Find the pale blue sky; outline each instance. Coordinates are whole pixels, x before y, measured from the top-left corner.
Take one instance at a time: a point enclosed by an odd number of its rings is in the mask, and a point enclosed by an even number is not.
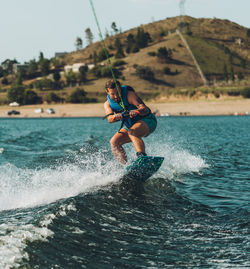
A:
[[[85,47],[85,29],[90,27],[95,37],[95,41],[99,40],[97,29],[89,2],[89,0],[4,0],[0,0],[1,5],[0,12],[0,63],[8,58],[12,59],[16,58],[20,62],[28,61],[34,58],[37,59],[41,50],[45,57],[49,58],[53,57],[55,52],[60,52],[65,51],[69,52],[75,50],[74,44],[77,36],[81,37]],[[111,30],[111,23],[115,22],[118,28],[124,31],[138,26],[144,24],[179,15],[180,13],[179,4],[180,0],[93,0],[98,18],[104,35],[106,29]],[[250,0],[185,0],[185,14],[195,17],[215,17],[223,19],[229,19],[250,29]]]

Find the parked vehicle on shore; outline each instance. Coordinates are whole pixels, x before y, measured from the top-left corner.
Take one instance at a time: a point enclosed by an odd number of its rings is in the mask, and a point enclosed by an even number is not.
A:
[[[55,114],[55,112],[53,108],[49,108],[45,111],[49,114]]]
[[[18,115],[21,113],[19,111],[15,110],[10,110],[12,111],[8,111],[7,114],[8,115]]]

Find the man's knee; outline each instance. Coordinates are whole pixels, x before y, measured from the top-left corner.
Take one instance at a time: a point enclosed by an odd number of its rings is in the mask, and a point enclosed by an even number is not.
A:
[[[115,147],[117,144],[117,142],[115,138],[113,137],[110,139],[110,143],[111,147]]]
[[[120,146],[121,144],[117,138],[113,137],[110,139],[110,144],[112,148],[116,148]]]

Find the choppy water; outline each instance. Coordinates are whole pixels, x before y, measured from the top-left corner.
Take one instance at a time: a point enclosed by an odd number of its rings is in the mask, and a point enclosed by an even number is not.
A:
[[[189,268],[193,267],[212,268],[249,268],[250,238],[249,232],[250,228],[250,145],[249,141],[250,125],[250,117],[161,117],[156,132],[145,139],[149,155],[165,156],[165,160],[160,170],[145,184],[118,181],[123,171],[115,162],[109,148],[109,140],[113,133],[119,128],[119,124],[110,125],[99,118],[55,119],[0,119],[0,268]],[[127,144],[126,149],[131,160],[135,157],[132,146]]]

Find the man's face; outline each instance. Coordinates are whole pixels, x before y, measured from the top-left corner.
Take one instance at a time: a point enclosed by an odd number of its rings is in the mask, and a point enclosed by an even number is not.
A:
[[[106,90],[107,94],[109,94],[110,98],[116,102],[119,103],[120,99],[117,89],[113,89],[109,88]]]

